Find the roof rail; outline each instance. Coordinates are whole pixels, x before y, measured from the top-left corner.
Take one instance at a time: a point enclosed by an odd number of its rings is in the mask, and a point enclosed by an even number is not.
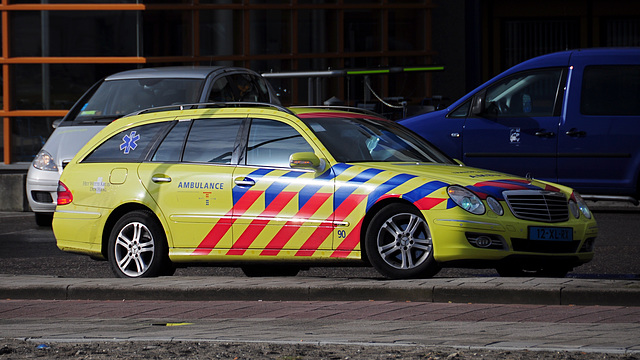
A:
[[[215,108],[238,107],[269,107],[291,115],[296,115],[284,106],[270,103],[254,102],[209,102],[207,103],[201,103],[179,104],[155,107],[145,109],[134,112],[127,115],[125,117],[133,116],[143,114],[158,112],[177,110],[183,110],[203,108]]]
[[[375,116],[385,118],[384,116],[376,112],[366,109],[357,107],[345,106],[318,105],[311,106],[293,106],[290,108],[312,108],[332,110],[338,110],[354,112],[362,114]]]

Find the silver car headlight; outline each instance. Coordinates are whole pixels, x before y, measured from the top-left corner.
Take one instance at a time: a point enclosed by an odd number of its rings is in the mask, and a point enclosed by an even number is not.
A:
[[[53,157],[47,151],[41,150],[36,156],[31,164],[37,169],[47,171],[58,171],[58,168]]]
[[[459,206],[465,210],[473,214],[480,215],[485,214],[485,207],[479,197],[472,192],[462,187],[458,186],[450,186],[448,189],[448,194],[451,199]]]

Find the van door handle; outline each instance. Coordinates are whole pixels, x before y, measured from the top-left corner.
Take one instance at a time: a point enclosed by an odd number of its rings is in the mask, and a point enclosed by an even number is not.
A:
[[[565,134],[569,136],[576,137],[582,137],[586,136],[586,132],[584,131],[577,130],[576,128],[571,128],[573,129],[568,130]]]
[[[253,179],[245,177],[238,177],[240,178],[236,178],[234,181],[235,184],[241,186],[248,186],[250,187],[255,185],[255,181]]]
[[[152,176],[152,181],[156,183],[168,183],[172,181],[173,180],[169,177],[154,176],[153,178]]]
[[[554,132],[550,132],[543,129],[542,129],[535,132],[535,135],[539,137],[551,137],[555,136],[555,134]]]

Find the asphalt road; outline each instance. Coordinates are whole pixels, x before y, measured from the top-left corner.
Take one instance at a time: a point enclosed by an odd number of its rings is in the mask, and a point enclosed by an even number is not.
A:
[[[107,262],[92,260],[85,256],[66,253],[57,249],[51,228],[39,227],[35,224],[32,213],[0,212],[0,274],[39,275],[53,275],[61,277],[100,278],[114,277]],[[596,245],[596,254],[593,261],[576,269],[568,275],[572,277],[608,279],[640,279],[640,264],[637,260],[640,256],[640,211],[633,210],[596,210],[595,214],[598,221],[600,232]],[[305,276],[380,278],[379,274],[371,268],[318,267],[300,273]],[[177,269],[176,276],[244,276],[239,268],[203,267]],[[444,269],[436,276],[448,277],[498,276],[493,269]]]

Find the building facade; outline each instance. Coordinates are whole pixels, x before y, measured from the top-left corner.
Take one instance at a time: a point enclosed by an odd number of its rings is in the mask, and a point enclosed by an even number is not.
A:
[[[2,41],[2,94],[1,162],[5,164],[29,162],[45,142],[54,120],[63,117],[72,104],[95,82],[111,73],[141,67],[177,65],[223,65],[247,67],[259,72],[278,72],[406,66],[431,64],[430,27],[433,4],[430,0],[149,0],[0,0]],[[384,96],[425,97],[429,91],[429,74],[410,74],[397,79],[390,75],[373,78],[372,86]],[[353,104],[363,93],[362,78],[334,78],[323,80],[323,98],[334,96]],[[271,79],[285,105],[306,104],[307,86],[305,79]]]

